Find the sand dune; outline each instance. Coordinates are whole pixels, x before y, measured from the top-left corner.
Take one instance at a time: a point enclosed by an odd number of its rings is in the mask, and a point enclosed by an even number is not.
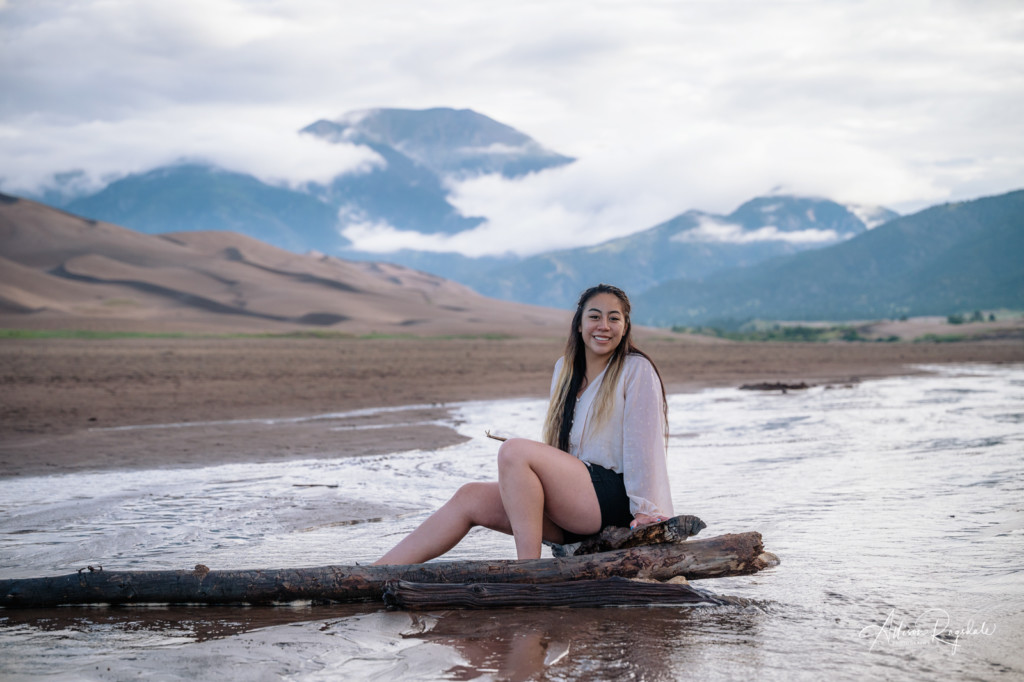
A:
[[[297,255],[231,232],[187,232],[148,236],[114,225],[80,218],[27,200],[4,197],[0,203],[0,327],[210,331],[284,331],[315,328],[357,334],[375,332],[432,335],[470,335],[510,333],[520,336],[561,336],[568,318],[566,312],[487,299],[454,282],[392,264],[351,262],[319,254]]]

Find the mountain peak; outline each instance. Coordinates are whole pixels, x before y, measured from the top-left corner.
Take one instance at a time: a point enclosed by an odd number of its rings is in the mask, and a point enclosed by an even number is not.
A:
[[[758,197],[745,202],[726,218],[729,222],[740,225],[749,232],[771,227],[780,232],[805,231],[809,229],[834,232],[839,239],[861,233],[893,218],[898,217],[896,213],[882,207],[856,206],[847,206],[828,199],[775,193],[769,196]]]
[[[514,177],[568,164],[575,160],[545,148],[524,133],[470,109],[440,107],[420,110],[392,108],[379,108],[349,111],[333,121],[319,120],[300,131],[334,142],[389,146],[440,175],[462,177],[493,173]]]

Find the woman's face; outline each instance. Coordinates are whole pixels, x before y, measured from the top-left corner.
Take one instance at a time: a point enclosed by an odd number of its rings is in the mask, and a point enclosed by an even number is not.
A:
[[[622,301],[615,295],[608,293],[600,293],[594,295],[584,303],[581,324],[579,330],[587,351],[588,359],[607,359],[621,342],[626,326],[626,317],[624,313]]]

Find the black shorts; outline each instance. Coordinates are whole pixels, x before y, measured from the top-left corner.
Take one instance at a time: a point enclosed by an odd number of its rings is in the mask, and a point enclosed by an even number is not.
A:
[[[611,526],[628,527],[633,519],[630,511],[630,501],[625,489],[623,475],[606,468],[589,463],[584,462],[589,471],[591,480],[598,499],[601,512],[601,528]],[[585,536],[579,535],[563,529],[564,537],[563,544],[569,544],[581,541]]]

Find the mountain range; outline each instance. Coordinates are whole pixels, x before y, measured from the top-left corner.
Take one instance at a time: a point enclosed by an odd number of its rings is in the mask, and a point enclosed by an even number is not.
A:
[[[1020,233],[1016,194],[939,207],[904,218],[885,208],[844,205],[824,198],[776,195],[753,198],[725,216],[690,209],[660,224],[600,244],[521,257],[503,256],[467,257],[459,254],[401,250],[386,254],[362,253],[342,235],[347,224],[385,224],[412,233],[454,233],[477,227],[484,218],[461,215],[449,201],[449,182],[493,173],[512,178],[570,164],[574,159],[546,149],[521,132],[473,111],[441,108],[428,110],[372,109],[314,122],[300,132],[326,142],[365,146],[382,161],[363,171],[338,174],[331,182],[290,188],[269,185],[252,176],[197,162],[175,164],[119,179],[95,194],[70,199],[48,194],[49,202],[69,212],[155,234],[218,231],[236,232],[291,252],[315,252],[355,261],[384,260],[465,284],[480,294],[506,300],[563,308],[572,306],[579,291],[598,281],[614,282],[635,296],[637,320],[659,325],[694,324],[761,317],[780,319],[833,319],[910,314],[946,314],[974,308],[1022,307],[1014,251]]]
[[[136,322],[149,331],[156,321],[170,329],[262,330],[317,327],[357,333],[485,334],[560,335],[566,312],[486,298],[462,285],[399,265],[345,260],[322,254],[297,255],[234,232],[188,232],[149,235],[73,215],[30,201],[0,194],[0,326],[126,327]],[[891,221],[832,246],[778,257],[751,266],[720,271],[700,281],[676,279],[633,294],[635,322],[655,326],[731,324],[753,318],[786,320],[871,319],[1024,307],[1024,190],[993,197],[939,206]]]
[[[187,231],[234,231],[294,252],[320,252],[356,260],[386,260],[458,281],[490,297],[563,308],[572,304],[578,292],[596,280],[617,282],[629,291],[642,291],[678,277],[701,278],[721,270],[747,266],[773,257],[832,244],[850,238],[897,215],[888,209],[851,207],[825,199],[785,196],[758,197],[725,216],[692,210],[645,230],[593,246],[549,252],[523,258],[513,256],[469,258],[456,253],[401,250],[385,254],[359,252],[341,233],[344,222],[384,222],[410,232],[451,232],[474,228],[483,219],[462,217],[447,201],[441,176],[419,163],[375,141],[372,146],[388,159],[386,166],[357,176],[339,175],[329,186],[309,185],[302,191],[269,185],[252,176],[197,163],[176,164],[119,179],[97,193],[57,205],[68,212],[154,234]],[[476,168],[499,162],[483,154],[473,159]],[[319,122],[310,126],[325,135],[336,125]],[[540,152],[532,167],[538,173],[548,156]],[[521,172],[525,161],[520,159],[510,172]]]
[[[353,223],[387,224],[395,229],[423,233],[455,233],[478,226],[483,218],[462,215],[448,200],[447,180],[495,172],[507,177],[516,177],[571,163],[573,159],[548,150],[526,135],[474,111],[438,108],[425,110],[379,109],[351,112],[334,121],[318,120],[299,132],[322,140],[326,144],[346,144],[367,147],[381,160],[367,169],[338,174],[329,184],[309,182],[296,189],[269,185],[250,175],[222,169],[207,163],[183,162],[118,179],[94,194],[72,198],[54,194],[31,197],[67,211],[146,232],[236,230],[288,250],[336,253],[350,245],[340,232]]]
[[[40,198],[69,212],[155,234],[189,231],[235,231],[294,252],[315,251],[358,260],[387,260],[461,282],[488,296],[555,307],[571,306],[578,292],[597,279],[617,282],[630,291],[641,291],[678,277],[701,278],[719,270],[746,266],[768,258],[845,240],[895,216],[887,209],[851,207],[823,199],[777,196],[753,199],[726,217],[692,210],[651,228],[598,245],[540,254],[531,257],[499,256],[468,258],[459,254],[401,250],[386,254],[360,252],[342,234],[352,224],[384,224],[409,233],[453,233],[477,227],[483,218],[461,215],[448,200],[449,182],[495,172],[511,179],[572,163],[574,159],[549,150],[519,131],[473,111],[438,108],[425,110],[379,109],[351,112],[333,120],[318,120],[299,131],[330,144],[342,143],[370,148],[382,161],[361,172],[340,173],[330,183],[287,188],[267,184],[252,176],[197,162],[184,162],[121,178],[96,193],[63,201],[58,194]]]
[[[720,271],[745,267],[774,257],[817,248],[847,240],[898,215],[884,208],[848,207],[826,199],[786,196],[754,198],[726,216],[691,210],[654,227],[596,245],[549,252],[525,258],[467,258],[460,255],[405,251],[388,254],[388,260],[449,277],[491,297],[557,307],[574,307],[579,292],[598,281],[612,282],[630,292],[641,292],[679,277],[702,278]]]
[[[848,320],[948,314],[966,311],[1005,308],[1024,309],[1024,190],[991,197],[937,206],[892,221],[843,243],[818,250],[770,260],[750,267],[720,272],[701,281],[679,279],[656,286],[636,297],[637,321],[655,325],[729,324],[754,318],[782,320]]]

